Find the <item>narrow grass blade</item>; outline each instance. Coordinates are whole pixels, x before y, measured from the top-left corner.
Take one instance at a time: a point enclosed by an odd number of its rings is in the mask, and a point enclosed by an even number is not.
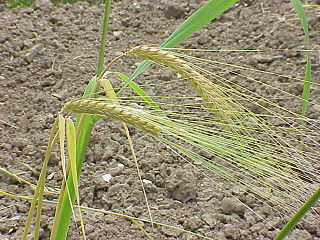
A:
[[[53,150],[53,148],[58,139],[57,129],[58,125],[57,120],[56,120],[53,125],[51,131],[49,139],[46,153],[42,168],[40,174],[36,189],[34,193],[30,208],[28,214],[25,224],[25,228],[21,239],[24,240],[28,239],[28,235],[31,225],[32,218],[34,214],[37,205],[36,221],[35,226],[34,239],[38,239],[39,237],[40,227],[40,223],[42,208],[42,201],[44,190],[45,180],[47,168],[48,163]]]
[[[103,69],[104,63],[104,57],[106,46],[107,32],[109,23],[110,15],[111,4],[111,0],[106,0],[105,3],[104,15],[103,20],[102,33],[99,50],[99,54],[97,68],[96,74],[98,77],[101,73]]]
[[[305,76],[303,88],[302,99],[301,115],[305,116],[307,112],[308,105],[310,93],[311,85],[312,85],[311,72],[311,61],[310,52],[306,52],[306,57]],[[306,14],[302,4],[301,4],[300,0],[291,0],[291,2],[295,9],[297,13],[303,29],[304,33],[305,41],[305,45],[308,50],[310,47],[310,36],[308,26],[308,22]]]
[[[96,116],[90,116],[81,114],[77,116],[76,123],[76,128],[77,150],[76,148],[77,175],[79,178],[81,170],[84,157],[90,137],[92,129],[94,125],[100,118]],[[69,200],[68,193],[60,196],[59,200],[61,203],[61,207],[58,212],[64,214],[59,214],[55,220],[56,224],[56,228],[59,233],[59,239],[66,239],[70,223],[72,211],[72,207]],[[110,14],[111,0],[105,0],[105,8],[103,20],[101,43],[99,51],[99,57],[96,76],[99,76],[101,73],[103,68],[105,48],[106,46],[106,39]],[[97,89],[97,77],[94,77],[90,82],[86,89],[83,97],[84,99],[94,97]],[[70,193],[70,198],[73,203],[76,199],[74,185],[73,186],[72,176],[69,175],[66,183]],[[55,240],[55,237],[51,238]]]
[[[202,27],[207,24],[215,18],[220,15],[239,0],[210,0],[187,19],[171,34],[167,40],[160,45],[162,47],[168,47],[166,48],[174,47],[185,40]],[[143,61],[140,65],[134,72],[129,79],[121,88],[116,95],[120,95],[121,93],[129,84],[132,81],[144,71],[147,67],[151,65],[151,61]]]
[[[78,187],[79,186],[78,179],[79,179],[77,171],[76,151],[77,147],[76,142],[76,132],[75,127],[73,122],[69,117],[66,121],[66,126],[67,132],[66,130],[67,142],[67,146],[71,172],[74,187],[75,191],[75,194],[78,206],[80,206],[80,197]],[[81,227],[82,233],[85,240],[87,238],[86,237],[83,220],[80,207],[78,208]]]
[[[275,240],[283,240],[294,228],[301,220],[310,210],[313,205],[315,205],[320,198],[320,188],[318,188],[316,192],[310,196],[310,197],[301,207],[294,215],[285,226],[277,235],[274,239]]]
[[[60,156],[64,181],[66,181],[67,173],[66,168],[67,166],[65,156],[65,134],[66,136],[65,129],[65,119],[60,113],[58,117],[59,134],[60,152]]]
[[[156,110],[162,111],[158,105],[140,86],[133,81],[132,80],[129,84],[130,88],[136,93],[152,108]],[[114,72],[112,73],[116,75],[125,82],[127,82],[129,79],[129,77],[124,74],[123,74],[119,72]]]

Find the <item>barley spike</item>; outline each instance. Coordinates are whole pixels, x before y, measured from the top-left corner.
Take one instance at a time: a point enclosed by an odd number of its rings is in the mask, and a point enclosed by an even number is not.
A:
[[[108,118],[119,120],[151,134],[156,134],[160,132],[160,130],[158,127],[144,119],[143,116],[147,117],[147,116],[151,115],[146,112],[140,109],[136,109],[131,107],[118,105],[100,101],[94,100],[72,100],[74,101],[67,102],[62,109],[61,112],[70,112],[90,114],[97,115]]]
[[[157,63],[164,65],[169,68],[178,73],[186,80],[187,80],[193,89],[201,96],[204,101],[212,107],[219,117],[223,120],[231,119],[233,117],[232,114],[237,108],[235,104],[230,101],[228,96],[227,96],[220,90],[218,86],[190,67],[187,62],[173,55],[166,51],[146,46],[139,46],[130,50],[125,54],[131,54],[136,56],[141,59],[146,60],[150,60]]]

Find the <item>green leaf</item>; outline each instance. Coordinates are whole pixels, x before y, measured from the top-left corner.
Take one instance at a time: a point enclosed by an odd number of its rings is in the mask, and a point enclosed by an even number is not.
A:
[[[301,115],[305,116],[307,112],[308,104],[312,82],[311,77],[311,63],[310,52],[307,52],[306,55],[305,77],[304,81],[302,97],[302,100]],[[305,45],[308,50],[310,47],[310,38],[308,26],[308,22],[306,14],[302,4],[301,4],[300,0],[291,0],[291,2],[295,9],[298,15],[299,19],[301,23],[301,26],[304,32],[305,40]]]
[[[133,90],[134,91],[152,108],[156,110],[162,111],[161,110],[160,108],[152,99],[139,85],[132,81],[132,82],[129,83],[129,85]],[[112,72],[120,78],[125,82],[127,82],[129,79],[129,77],[119,72]]]

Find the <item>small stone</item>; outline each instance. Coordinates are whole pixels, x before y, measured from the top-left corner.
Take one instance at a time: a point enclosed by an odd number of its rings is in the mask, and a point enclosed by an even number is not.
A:
[[[115,223],[117,219],[117,217],[115,216],[109,215],[105,215],[103,218],[103,222],[109,224]]]
[[[209,43],[210,39],[207,37],[200,37],[200,39],[199,37],[197,41],[199,45],[203,45],[207,43]]]
[[[49,22],[53,24],[57,24],[60,20],[59,18],[54,16],[50,16],[48,19]]]
[[[185,220],[183,224],[184,228],[188,229],[192,231],[194,231],[200,228],[204,225],[204,223],[200,218],[196,217],[192,217]]]
[[[288,240],[295,240],[299,239],[308,240],[312,240],[313,238],[311,234],[305,230],[296,229],[292,231],[290,235],[289,233]]]
[[[152,181],[151,181],[147,179],[144,179],[142,180],[144,184],[152,184]]]
[[[36,6],[40,8],[41,9],[45,9],[49,8],[53,6],[52,2],[49,0],[39,0],[35,1]]]
[[[112,177],[112,175],[110,174],[104,174],[102,177],[104,181],[109,182],[110,182],[110,181]]]
[[[319,221],[317,220],[317,216],[315,216],[312,214],[307,214],[309,215],[305,216],[301,223],[303,228],[307,231],[310,232],[315,232],[319,231],[319,234],[320,232]],[[319,235],[320,237],[320,233]]]
[[[163,226],[162,226],[161,230],[163,234],[169,237],[173,237],[175,238],[179,237],[180,234],[181,236],[181,231],[177,229],[170,228]]]
[[[222,201],[222,205],[221,207],[222,213],[227,214],[235,213],[239,215],[242,215],[244,213],[245,209],[245,207],[243,203],[239,202],[239,200],[232,198],[224,198]]]
[[[260,63],[263,64],[268,64],[272,63],[275,59],[276,58],[266,56],[256,55],[254,56],[250,59],[250,61],[251,65],[255,66]]]
[[[124,165],[122,164],[120,165],[116,166],[118,167],[110,168],[109,171],[112,176],[117,176],[122,174],[124,169]]]
[[[34,58],[40,54],[44,47],[44,45],[42,44],[37,44],[33,47],[32,47],[28,54],[25,56],[25,60],[30,63],[31,62],[35,59]]]
[[[164,14],[166,18],[173,18],[177,19],[185,17],[186,9],[180,5],[174,4],[170,4],[165,7]]]
[[[60,77],[61,75],[61,73],[55,70],[51,69],[47,71],[44,75],[44,77],[48,77],[53,76]]]
[[[197,195],[197,180],[194,175],[190,172],[188,172],[181,170],[177,170],[177,171],[173,173],[169,176],[167,181],[165,187],[170,197],[171,197],[182,202],[188,202],[188,201],[196,199]]]
[[[129,27],[130,25],[130,21],[131,23],[130,18],[126,18],[122,20],[121,21],[121,25],[125,27]]]
[[[21,138],[14,138],[11,142],[12,147],[24,148],[25,147],[29,144],[28,143],[27,139]]]
[[[210,213],[211,212],[207,212],[203,214],[201,218],[211,227],[215,227],[214,226],[217,222],[218,221],[214,218],[214,214]]]
[[[123,31],[115,31],[112,33],[116,38],[120,38],[120,37],[123,33]]]
[[[224,231],[226,235],[226,238],[229,239],[240,239],[240,234],[239,227],[234,226],[230,224],[226,224],[225,227]]]
[[[9,37],[7,36],[0,36],[0,42],[1,44],[7,42],[5,41],[9,40]]]
[[[314,111],[320,112],[320,105],[315,105],[312,107]]]
[[[55,84],[55,82],[53,81],[43,81],[41,82],[40,82],[39,86],[43,88],[46,87],[54,86]]]
[[[159,77],[161,80],[165,81],[169,81],[173,79],[174,78],[174,74],[171,70],[165,69],[161,74]]]
[[[111,197],[124,193],[122,192],[127,192],[130,187],[128,184],[116,184],[109,187],[109,188],[107,192],[107,194],[110,198]]]
[[[279,217],[274,217],[274,218],[266,222],[266,224],[265,224],[267,229],[270,230],[277,229],[275,228],[280,228],[282,223],[283,223],[282,219]]]

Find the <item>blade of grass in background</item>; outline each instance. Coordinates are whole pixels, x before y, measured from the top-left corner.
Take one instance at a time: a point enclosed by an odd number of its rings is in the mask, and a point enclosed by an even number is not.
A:
[[[315,205],[320,198],[320,188],[318,188],[318,190],[308,199],[294,215],[289,221],[277,235],[274,239],[275,240],[283,240],[295,227],[308,212],[309,212],[313,205]]]
[[[302,99],[301,115],[305,116],[307,112],[308,104],[312,82],[311,75],[311,61],[310,52],[306,52],[306,57],[305,76],[303,88]],[[295,9],[297,13],[303,29],[305,38],[305,43],[306,49],[310,49],[310,38],[309,34],[307,17],[304,9],[300,1],[301,0],[291,0],[291,2]]]
[[[218,16],[220,15],[230,7],[235,4],[239,0],[211,0],[204,5],[200,8],[188,18],[171,34],[167,40],[160,45],[161,47],[165,47],[169,48],[174,47],[185,40],[198,30]],[[124,84],[118,92],[117,95],[120,95],[122,92],[129,84],[132,81],[142,73],[146,69],[152,64],[150,61],[143,61],[130,77],[128,81]]]
[[[157,110],[161,110],[157,103],[153,101],[153,99],[137,84],[133,81],[132,80],[129,84],[130,88],[142,98],[145,102],[149,104],[150,107]],[[116,75],[125,82],[127,82],[129,79],[129,77],[124,74],[123,74],[119,72],[114,72],[112,73]]]

